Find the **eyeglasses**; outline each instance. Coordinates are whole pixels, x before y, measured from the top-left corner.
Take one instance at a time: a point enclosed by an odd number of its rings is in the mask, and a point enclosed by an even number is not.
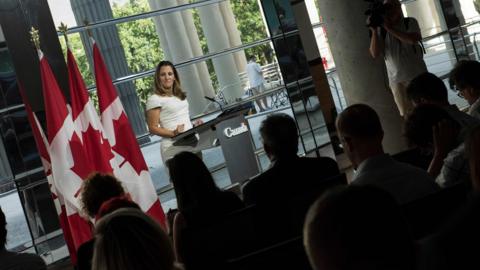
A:
[[[464,98],[463,90],[465,89],[461,88],[457,87],[459,86],[454,86],[454,90],[457,92],[457,96],[461,98]]]

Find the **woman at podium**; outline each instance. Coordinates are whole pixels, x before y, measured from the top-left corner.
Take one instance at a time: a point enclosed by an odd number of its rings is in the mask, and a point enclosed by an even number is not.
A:
[[[161,156],[164,163],[178,153],[184,151],[194,151],[194,147],[189,145],[185,146],[174,146],[171,138],[193,127],[189,114],[189,105],[187,101],[185,92],[182,90],[179,76],[176,69],[172,63],[168,61],[161,61],[157,66],[154,79],[154,93],[148,99],[146,105],[146,113],[149,132],[162,137],[161,148]]]

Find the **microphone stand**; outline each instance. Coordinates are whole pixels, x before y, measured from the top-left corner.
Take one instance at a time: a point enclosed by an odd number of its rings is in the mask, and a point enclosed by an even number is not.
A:
[[[204,96],[204,98],[219,105],[219,107],[222,113],[224,112],[222,104],[219,102],[214,98],[206,96]]]

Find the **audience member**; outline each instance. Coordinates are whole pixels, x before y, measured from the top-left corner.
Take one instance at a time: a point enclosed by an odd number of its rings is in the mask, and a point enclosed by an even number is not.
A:
[[[466,141],[467,157],[468,155],[469,161],[470,171],[473,190],[480,194],[480,126],[476,126],[475,128],[471,129]]]
[[[106,214],[122,207],[128,207],[139,208],[137,204],[129,200],[121,184],[114,176],[106,174],[94,173],[85,180],[82,185],[82,190],[80,199],[83,207],[83,211],[91,218],[99,219]],[[93,250],[95,239],[93,238],[79,246],[77,253],[77,266],[78,270],[90,270],[92,266]]]
[[[171,244],[168,237],[157,222],[149,217],[140,210],[129,208],[117,210],[101,218],[97,224],[95,231],[95,244],[92,270],[129,270],[133,269],[158,270],[171,270],[176,269],[174,262],[174,255]]]
[[[99,173],[95,173],[85,179],[82,185],[80,198],[83,210],[90,218],[95,218],[102,204],[106,201],[112,198],[121,196],[126,194],[121,182],[112,175]]]
[[[450,74],[450,82],[453,87],[458,91],[458,95],[463,98],[469,103],[470,107],[467,113],[477,118],[480,118],[480,62],[472,60],[465,60],[457,63],[457,64]]]
[[[450,270],[463,269],[480,269],[480,262],[477,257],[477,249],[475,248],[480,242],[480,234],[478,229],[480,226],[480,218],[478,214],[480,211],[480,155],[480,126],[476,126],[469,134],[466,141],[467,156],[469,157],[470,170],[473,192],[465,208],[462,209],[445,224],[442,230],[423,241],[422,242],[423,257],[422,269]]]
[[[220,190],[216,185],[208,169],[200,158],[196,155],[190,152],[181,152],[168,161],[169,173],[174,186],[179,212],[174,216],[173,232],[174,246],[176,257],[179,262],[184,262],[182,255],[183,251],[182,246],[182,231],[189,226],[207,224],[230,212],[243,208],[243,204],[236,194],[232,192]]]
[[[413,112],[409,115],[405,124],[405,135],[410,145],[417,146],[433,154],[433,157],[428,169],[429,174],[436,179],[437,184],[443,187],[451,185],[460,182],[468,182],[470,178],[468,162],[465,157],[464,137],[467,129],[462,127],[452,116],[439,106],[429,104],[425,104],[415,108]]]
[[[439,106],[443,109],[457,122],[463,127],[471,127],[480,123],[478,119],[471,116],[459,110],[457,106],[448,102],[448,91],[443,81],[434,74],[427,72],[418,76],[411,81],[407,88],[407,93],[408,97],[412,102],[415,107],[424,104],[430,104]]]
[[[346,153],[356,170],[352,184],[355,185],[374,185],[389,192],[394,196],[398,203],[402,204],[425,196],[439,189],[433,180],[426,171],[408,164],[395,161],[391,156],[385,153],[382,144],[384,133],[378,115],[369,105],[357,104],[349,107],[340,114],[337,119],[337,131]]]
[[[304,244],[312,267],[316,270],[354,270],[386,269],[411,270],[415,269],[416,260],[415,258],[414,243],[409,231],[408,225],[404,219],[400,208],[391,195],[384,191],[372,186],[350,186],[340,187],[329,191],[322,196],[311,206],[306,217],[304,229]]]
[[[332,159],[327,157],[311,158],[305,157],[301,158],[297,156],[298,146],[298,134],[295,122],[291,117],[285,114],[274,114],[267,117],[262,123],[260,128],[260,132],[263,142],[264,149],[271,162],[270,168],[263,173],[246,183],[243,188],[243,193],[245,204],[257,204],[264,203],[282,205],[289,196],[298,195],[305,191],[323,179],[338,175],[339,171],[336,162]]]
[[[42,270],[47,269],[45,262],[38,255],[26,253],[19,253],[11,252],[6,249],[7,232],[6,225],[7,225],[6,218],[1,208],[0,209],[0,270]]]

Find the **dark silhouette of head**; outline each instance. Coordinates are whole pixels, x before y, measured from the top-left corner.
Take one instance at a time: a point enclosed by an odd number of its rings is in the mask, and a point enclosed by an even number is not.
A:
[[[6,226],[7,225],[6,220],[5,214],[3,212],[1,208],[0,209],[0,250],[2,250],[5,248],[6,242],[7,231]]]
[[[402,215],[401,210],[393,197],[386,191],[370,186],[350,186],[336,188],[327,192],[311,206],[307,214],[304,230],[304,241],[307,253],[313,268],[317,270],[327,269],[333,270],[399,269],[406,270],[414,269],[415,264],[414,245],[407,224]]]
[[[433,127],[438,125],[442,120],[450,121],[455,128],[460,129],[459,124],[449,115],[447,111],[436,105],[430,104],[422,104],[424,105],[417,106],[409,115],[405,123],[405,136],[410,146],[416,146],[426,150],[433,150]]]
[[[221,191],[216,185],[208,169],[200,158],[196,154],[189,152],[181,152],[167,162],[171,180],[174,186],[178,207],[179,210],[185,213],[195,209],[207,207],[211,206],[216,194]]]
[[[435,75],[428,72],[426,72],[419,75],[412,80],[409,84],[407,88],[407,96],[413,103],[415,107],[422,104],[436,104],[442,106],[449,104],[448,99],[448,91],[443,81]]]
[[[293,118],[287,114],[279,113],[270,115],[262,122],[259,130],[262,138],[264,149],[270,160],[288,159],[297,156],[298,148],[298,133],[296,124]]]
[[[161,269],[170,270],[174,269],[174,253],[169,239],[158,223],[138,209],[128,208],[122,208],[104,216],[97,224],[95,230],[95,241],[94,254],[92,262],[92,270],[114,269],[117,270],[142,269],[149,269],[154,270]]]
[[[95,173],[85,179],[82,185],[82,190],[80,199],[83,207],[83,211],[92,218],[96,216],[102,204],[112,198],[124,195],[125,192],[121,184],[117,178],[109,174]]]
[[[374,109],[365,104],[356,104],[346,108],[343,112],[339,114],[336,121],[337,131],[340,139],[347,155],[356,168],[364,159],[383,153],[382,141],[384,135],[380,120]]]

